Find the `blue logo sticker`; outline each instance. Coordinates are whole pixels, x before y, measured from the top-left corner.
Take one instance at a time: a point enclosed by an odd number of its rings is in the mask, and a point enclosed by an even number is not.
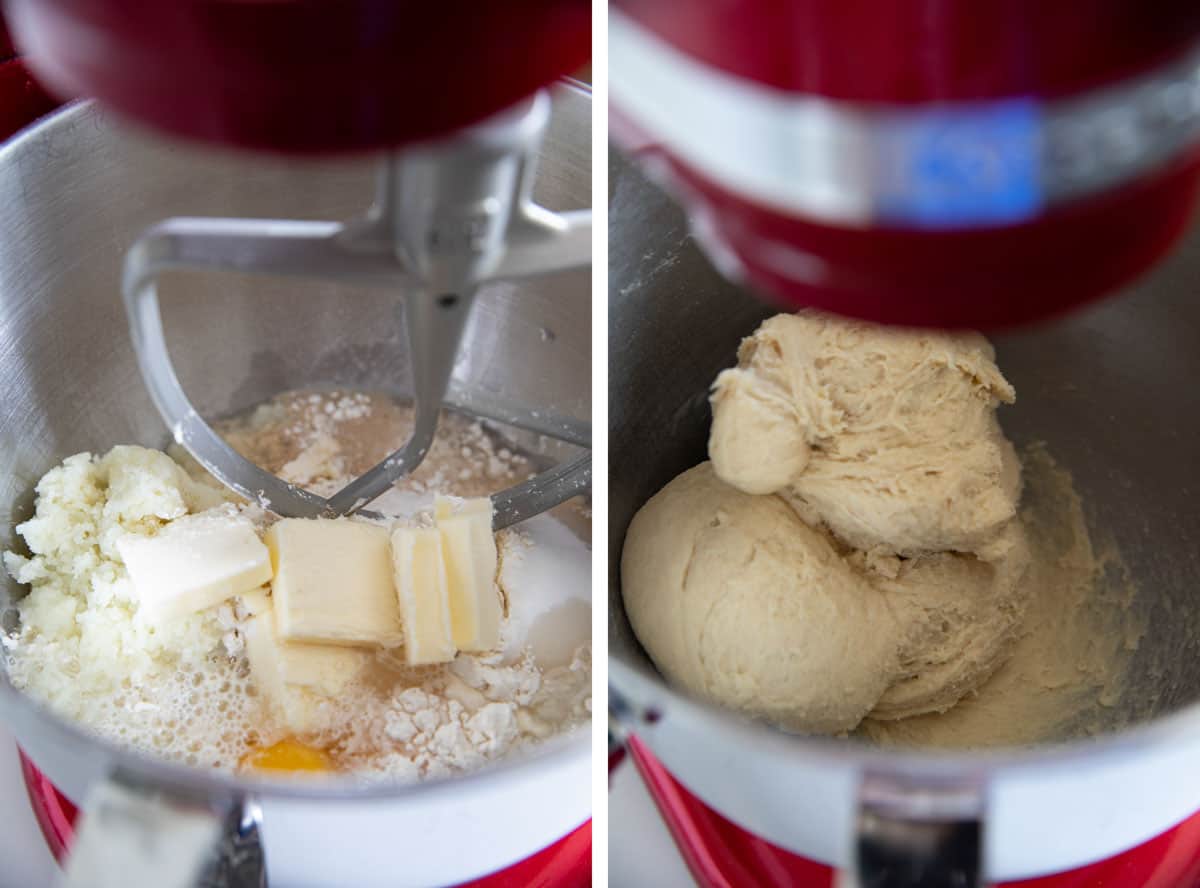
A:
[[[1044,204],[1040,184],[1040,118],[1035,101],[1015,100],[886,116],[875,131],[876,213],[881,221],[940,228],[1019,223],[1037,214]]]

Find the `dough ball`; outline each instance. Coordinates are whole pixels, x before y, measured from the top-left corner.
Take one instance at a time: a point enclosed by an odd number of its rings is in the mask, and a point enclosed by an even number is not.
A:
[[[748,494],[769,494],[784,491],[803,473],[809,463],[810,451],[803,429],[793,408],[791,392],[771,375],[728,370],[719,377],[712,398],[714,417],[708,445],[710,459],[723,479]],[[742,353],[751,355],[760,344],[752,338],[743,343]],[[767,342],[765,348],[774,348],[773,343]]]
[[[825,532],[809,527],[779,497],[747,495],[717,479],[711,463],[704,463],[676,477],[638,512],[628,530],[622,560],[622,587],[626,610],[636,635],[666,678],[702,697],[798,731],[833,733],[851,730],[868,713],[890,685],[898,670],[899,645],[904,635],[882,595],[841,556]]]
[[[712,391],[711,461],[681,475],[644,506],[630,526],[621,567],[625,605],[636,634],[665,677],[699,695],[797,731],[831,733],[852,730],[862,718],[897,719],[946,710],[986,681],[1011,655],[1029,605],[1025,573],[1031,559],[1017,514],[1021,468],[994,415],[1000,403],[1013,401],[1014,391],[997,369],[993,349],[981,336],[884,328],[809,312],[773,317],[741,344],[738,366],[719,375]]]
[[[853,548],[911,555],[940,551],[981,552],[1015,515],[1020,489],[1019,462],[995,419],[997,405],[1014,401],[1014,391],[996,366],[993,347],[977,333],[951,334],[888,328],[807,312],[770,318],[740,346],[738,367],[723,372],[714,383],[710,452],[717,475],[748,494],[785,493],[807,503],[840,540]]]

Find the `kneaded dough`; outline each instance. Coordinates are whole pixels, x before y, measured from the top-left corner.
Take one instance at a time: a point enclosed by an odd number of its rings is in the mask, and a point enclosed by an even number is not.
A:
[[[1022,627],[1009,655],[987,682],[944,713],[886,720],[869,717],[856,730],[862,736],[880,744],[938,748],[970,748],[1012,746],[1093,736],[1128,726],[1146,699],[1125,682],[1132,658],[1146,630],[1145,611],[1135,606],[1139,593],[1114,541],[1103,536],[1093,542],[1071,474],[1058,466],[1043,445],[1035,444],[1022,451],[1022,467],[1026,482],[1019,519],[1029,548],[1029,568],[1020,585],[1028,600]],[[1125,698],[1133,689],[1137,702]]]
[[[994,416],[998,404],[1013,402],[1016,394],[997,368],[993,349],[983,336],[894,329],[808,311],[770,318],[740,346],[738,366],[718,375],[712,393],[713,420],[708,450],[719,478],[749,494],[783,493],[808,506],[842,540],[853,548],[909,555],[943,550],[986,554],[986,547],[1015,516],[1020,492],[1019,461]]]
[[[979,335],[896,330],[805,312],[771,318],[742,344],[738,367],[720,374],[714,386],[710,461],[681,474],[647,503],[630,524],[622,560],[622,596],[634,631],[664,676],[697,694],[793,730],[822,733],[849,732],[865,717],[888,720],[947,710],[985,681],[1008,659],[1022,629],[1029,596],[1023,580],[1031,558],[1023,529],[1016,517],[1021,482],[1019,461],[994,417],[997,406],[1015,395],[995,364],[992,346]]]
[[[627,616],[643,646],[666,678],[702,697],[800,732],[839,733],[853,729],[866,715],[885,720],[947,709],[985,680],[1002,664],[1017,638],[1024,601],[1020,579],[1027,562],[1018,526],[1012,529],[1014,551],[997,565],[966,555],[941,553],[903,560],[847,550],[825,529],[808,525],[780,496],[750,496],[722,482],[707,461],[675,478],[637,513],[628,530],[622,560],[622,589]]]
[[[934,553],[900,561],[896,573],[871,571],[871,581],[889,601],[905,631],[899,650],[898,672],[885,693],[876,701],[869,715],[876,720],[895,720],[923,714],[945,712],[984,683],[1009,659],[1021,635],[1030,600],[1027,572],[1031,558],[1024,531],[1020,524],[1012,521],[992,544],[999,556],[989,562],[961,553]]]
[[[799,731],[837,732],[856,726],[885,691],[896,670],[902,631],[884,599],[837,553],[826,534],[806,526],[784,501],[775,496],[752,497],[720,481],[707,461],[675,478],[637,513],[628,530],[622,561],[622,583],[626,612],[637,635],[661,672],[672,681],[705,698]]]

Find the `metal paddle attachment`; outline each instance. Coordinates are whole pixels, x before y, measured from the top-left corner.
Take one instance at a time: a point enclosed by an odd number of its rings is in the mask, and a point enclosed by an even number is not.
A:
[[[122,287],[138,364],[154,402],[177,441],[214,476],[237,493],[284,517],[372,515],[364,507],[421,464],[432,444],[451,373],[477,288],[486,282],[524,278],[590,265],[591,211],[553,213],[531,199],[535,157],[550,114],[550,98],[543,92],[516,108],[440,142],[405,149],[386,158],[379,172],[376,201],[364,217],[350,222],[172,217],[146,230],[126,255]],[[414,384],[415,424],[408,442],[327,500],[284,481],[241,456],[198,414],[178,381],[167,349],[158,304],[156,278],[171,269],[222,270],[331,279],[343,283],[390,287],[403,296]],[[587,453],[493,496],[496,529],[516,523],[590,489],[591,453]],[[466,404],[458,409],[586,448],[590,447],[590,424],[515,405]]]

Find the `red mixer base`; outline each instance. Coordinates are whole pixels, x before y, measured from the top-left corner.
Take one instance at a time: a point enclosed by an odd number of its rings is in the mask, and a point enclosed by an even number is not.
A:
[[[28,74],[23,64],[17,56],[2,20],[0,20],[0,143],[27,124],[57,107],[59,102],[48,95]]]
[[[738,827],[696,798],[677,782],[650,750],[635,737],[627,743],[630,755],[668,827],[684,861],[701,888],[728,888],[745,885],[803,886],[807,888],[834,888],[836,876],[835,870],[782,849]],[[1200,885],[1200,812],[1174,828],[1141,845],[1116,856],[1074,870],[1038,878],[1004,883],[996,888],[1185,888]]]
[[[459,888],[591,888],[591,823],[590,819],[564,838],[510,867],[485,877],[462,884]],[[74,835],[74,826],[78,813],[77,809],[32,762],[24,753],[19,752],[22,772],[33,811],[50,850],[57,861],[63,862]]]

